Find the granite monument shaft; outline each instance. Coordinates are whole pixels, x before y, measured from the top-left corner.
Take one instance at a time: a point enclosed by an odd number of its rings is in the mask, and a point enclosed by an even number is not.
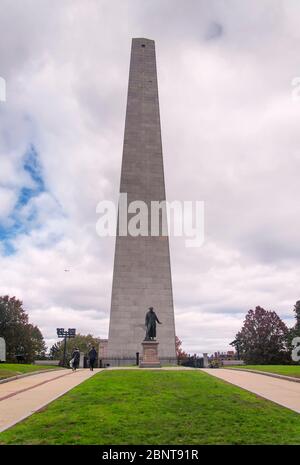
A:
[[[150,305],[157,311],[163,324],[159,326],[157,333],[160,360],[164,363],[176,363],[174,312],[168,235],[151,236],[151,225],[149,221],[148,235],[122,235],[117,228],[114,263],[107,359],[111,365],[124,365],[132,363],[137,352],[141,352],[141,346],[145,333],[145,314]],[[121,174],[120,193],[126,193],[128,202],[139,201],[145,202],[151,212],[151,201],[166,201],[163,162],[156,63],[154,40],[139,38],[132,40],[124,140]],[[166,221],[166,212],[161,210],[161,221]],[[128,222],[132,215],[128,214]]]

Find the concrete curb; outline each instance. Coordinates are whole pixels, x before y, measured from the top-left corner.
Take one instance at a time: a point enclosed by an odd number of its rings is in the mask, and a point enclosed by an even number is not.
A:
[[[58,368],[54,368],[52,369],[44,370],[40,370],[22,374],[14,376],[0,380],[0,384],[2,384],[19,379],[37,374],[45,373],[50,372],[59,371],[62,369]]]
[[[258,374],[271,377],[289,381],[294,382],[300,383],[300,378],[292,377],[287,376],[273,373],[260,371],[258,370],[247,369],[237,368],[229,368],[228,366],[227,370],[236,371],[250,372],[256,374]]]

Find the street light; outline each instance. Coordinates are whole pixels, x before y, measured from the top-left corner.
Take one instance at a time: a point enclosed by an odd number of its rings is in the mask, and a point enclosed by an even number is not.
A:
[[[67,365],[66,364],[66,343],[68,338],[74,338],[76,335],[76,329],[74,328],[70,328],[67,330],[66,330],[63,328],[57,328],[57,334],[58,338],[63,338],[64,340],[63,362],[63,366]]]

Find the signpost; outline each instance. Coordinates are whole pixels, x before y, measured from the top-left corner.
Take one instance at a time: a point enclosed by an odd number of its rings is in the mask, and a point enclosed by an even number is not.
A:
[[[74,338],[76,335],[76,329],[74,328],[70,328],[67,330],[66,330],[63,328],[57,328],[57,334],[58,338],[63,338],[64,340],[63,362],[63,366],[66,366],[66,345],[67,339],[72,338]]]

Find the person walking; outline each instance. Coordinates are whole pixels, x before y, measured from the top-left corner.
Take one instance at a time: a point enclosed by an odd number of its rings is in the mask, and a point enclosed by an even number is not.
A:
[[[79,365],[80,359],[80,352],[78,348],[74,348],[72,355],[72,359],[73,361],[72,366],[72,370],[75,372]]]
[[[89,362],[90,370],[93,371],[94,367],[97,357],[97,353],[94,346],[92,346],[92,347],[88,354],[89,360]]]

